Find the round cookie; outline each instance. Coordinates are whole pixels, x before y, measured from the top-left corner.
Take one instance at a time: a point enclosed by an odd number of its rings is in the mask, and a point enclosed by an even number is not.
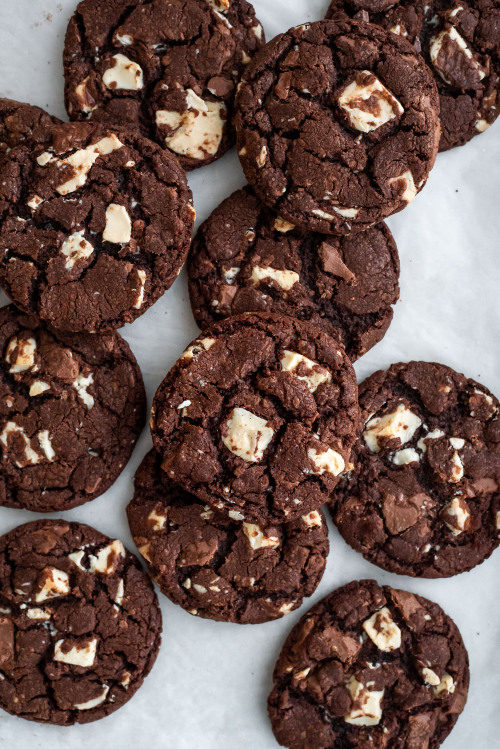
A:
[[[140,369],[127,343],[116,333],[101,335],[79,334],[59,334],[47,329],[37,318],[25,316],[11,305],[0,310],[0,451],[2,462],[0,481],[0,505],[40,512],[64,511],[102,495],[116,481],[129,459],[146,419],[146,397]]]
[[[244,0],[110,0],[104,5],[100,0],[82,0],[68,26],[64,55],[66,104],[70,117],[75,120],[91,118],[95,122],[120,123],[154,140],[177,155],[186,170],[198,168],[219,158],[235,143],[232,122],[235,90],[244,69],[257,49],[264,43],[263,28],[255,17],[253,6]]]
[[[0,162],[11,149],[38,134],[39,131],[43,137],[45,129],[61,122],[57,118],[50,115],[38,107],[4,98],[0,98]]]
[[[414,594],[379,585],[374,581],[365,580],[351,583],[335,591],[317,604],[295,626],[285,643],[274,671],[274,687],[269,699],[269,713],[274,733],[280,744],[291,749],[384,749],[437,749],[450,733],[466,703],[469,683],[468,656],[459,631],[454,623],[437,604]]]
[[[255,523],[263,528],[297,519],[317,509],[326,502],[348,463],[359,419],[355,373],[340,343],[313,326],[282,315],[249,313],[220,322],[209,329],[186,350],[164,380],[154,399],[151,426],[155,448],[163,456],[162,468],[173,481],[234,520]]]
[[[455,2],[451,0],[375,0],[332,0],[328,17],[337,17],[339,13],[361,18],[407,38],[421,52],[433,73],[439,90],[442,134],[440,144],[440,152],[462,145],[476,135],[485,131],[496,119],[500,110],[500,9],[497,0],[470,0],[466,2]]]
[[[256,624],[279,618],[300,607],[304,597],[312,595],[323,576],[329,549],[327,524],[322,513],[315,510],[292,523],[262,529],[255,524],[234,522],[224,514],[212,509],[171,482],[161,467],[161,458],[154,450],[146,455],[136,474],[134,498],[126,509],[132,535],[140,552],[147,561],[151,575],[168,598],[194,615],[218,621]]]
[[[0,282],[15,304],[25,312],[35,314],[58,329],[75,332],[101,332],[119,327],[143,314],[174,282],[187,256],[195,214],[185,174],[175,158],[150,141],[129,132],[83,123],[72,123],[50,128],[42,143],[27,143],[14,149],[0,168]]]
[[[253,311],[264,311],[291,315],[314,324],[329,334],[340,337],[351,360],[357,359],[383,338],[392,320],[393,306],[399,298],[399,258],[397,248],[389,229],[383,222],[365,232],[348,237],[336,238],[302,232],[265,207],[248,187],[235,193],[221,204],[200,228],[190,251],[188,268],[191,303],[195,319],[202,329],[225,317]]]
[[[332,499],[332,515],[340,532],[348,543],[373,563],[392,572],[421,577],[448,577],[471,569],[489,557],[500,541],[500,434],[499,403],[485,387],[443,365],[423,362],[393,364],[389,370],[377,372],[360,386],[360,404],[362,412],[362,431],[352,455],[353,470],[344,477]]]
[[[161,641],[161,614],[152,584],[135,557],[127,551],[119,540],[113,540],[87,525],[56,520],[44,520],[23,525],[0,537],[0,628],[2,647],[0,651],[0,707],[14,715],[30,720],[59,725],[90,722],[105,717],[125,704],[139,688],[155,662]]]
[[[239,153],[246,177],[262,201],[288,221],[304,229],[327,234],[341,235],[364,230],[405,207],[423,187],[435,160],[439,139],[439,98],[433,77],[412,45],[403,38],[372,25],[346,19],[301,25],[276,38],[257,54],[245,73],[236,101],[236,123]]]

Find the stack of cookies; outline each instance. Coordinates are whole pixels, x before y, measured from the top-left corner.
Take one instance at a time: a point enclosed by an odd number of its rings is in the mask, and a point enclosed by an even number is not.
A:
[[[82,0],[69,24],[64,55],[67,111],[72,121],[64,124],[31,105],[0,101],[0,283],[14,303],[0,311],[1,373],[0,504],[39,512],[66,511],[105,493],[123,470],[146,421],[146,398],[138,363],[116,329],[137,319],[170,288],[187,259],[192,312],[202,332],[181,355],[156,391],[150,423],[153,445],[136,472],[134,497],[126,509],[132,535],[151,577],[168,598],[196,617],[235,623],[262,623],[288,615],[317,589],[330,550],[324,505],[349,545],[389,572],[420,577],[450,577],[482,563],[500,543],[500,403],[485,387],[443,365],[423,362],[398,363],[373,375],[358,388],[353,363],[385,337],[399,296],[400,256],[385,219],[406,207],[424,187],[438,152],[465,143],[495,121],[500,83],[500,11],[493,0],[468,3],[333,0],[326,20],[294,27],[266,45],[263,30],[247,0],[112,0]],[[23,718],[65,725],[103,718],[130,699],[152,667],[160,646],[161,616],[151,580],[124,545],[83,524],[39,519],[0,538],[0,706]],[[277,741],[290,749],[436,749],[451,731],[466,702],[469,678],[468,657],[458,629],[438,605],[416,595],[365,580],[350,583],[322,600],[293,628],[275,668],[269,713]],[[195,214],[185,172],[219,159],[235,142],[248,184],[225,200],[191,238]]]

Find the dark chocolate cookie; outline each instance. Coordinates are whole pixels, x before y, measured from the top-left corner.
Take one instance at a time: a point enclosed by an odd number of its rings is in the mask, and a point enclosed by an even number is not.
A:
[[[474,136],[485,131],[496,119],[500,110],[500,8],[498,0],[471,0],[464,2],[443,0],[333,0],[329,12],[330,18],[342,13],[369,21],[410,40],[422,54],[434,74],[440,97],[442,135],[440,145],[441,151],[465,144]]]
[[[116,333],[103,335],[77,334],[58,334],[46,328],[35,318],[22,315],[11,305],[0,310],[0,452],[2,463],[0,478],[0,505],[42,512],[63,511],[82,504],[104,493],[116,480],[128,461],[145,422],[146,412],[146,397],[139,367],[127,343]]]
[[[348,237],[336,238],[302,232],[265,207],[248,187],[235,193],[221,204],[201,227],[193,243],[189,258],[189,285],[192,309],[196,320],[202,329],[224,317],[251,311],[264,311],[287,314],[312,323],[328,333],[340,337],[351,360],[357,359],[383,338],[393,318],[392,305],[397,302],[399,295],[399,259],[396,246],[388,227],[382,223],[367,231]]]
[[[435,159],[439,141],[439,98],[433,76],[411,44],[401,37],[369,24],[343,19],[302,25],[279,36],[258,53],[248,67],[236,100],[236,122],[240,158],[247,178],[262,201],[291,223],[308,230],[337,235],[364,230],[406,206],[424,186]]]
[[[171,482],[161,467],[161,457],[152,450],[146,457],[136,473],[134,498],[126,509],[132,535],[141,554],[147,560],[150,573],[164,594],[191,614],[219,621],[256,624],[279,618],[300,607],[304,597],[312,595],[323,576],[329,548],[327,524],[321,511],[313,511],[292,523],[264,528],[252,523],[239,523],[206,505]]]
[[[155,447],[163,456],[162,468],[171,479],[234,520],[256,523],[262,527],[291,521],[308,514],[326,502],[348,463],[359,419],[355,374],[342,346],[338,341],[313,326],[282,315],[249,313],[217,323],[187,349],[166,377],[155,396],[151,425]]]
[[[244,69],[257,49],[264,43],[263,29],[255,17],[253,6],[244,0],[107,0],[84,0],[79,5],[68,27],[64,58],[66,82],[66,106],[71,119],[125,124],[176,153],[185,169],[193,169],[209,163],[223,155],[234,144],[234,131],[231,123],[236,86]]]
[[[281,745],[295,749],[437,749],[450,733],[466,703],[469,683],[468,657],[459,631],[454,623],[437,604],[419,596],[365,580],[351,583],[333,592],[310,610],[294,628],[286,641],[274,671],[274,688],[269,699],[269,713],[275,735]]]
[[[37,137],[40,132],[42,138],[45,129],[61,122],[57,118],[50,115],[38,107],[4,98],[0,98],[0,162],[9,152],[14,147],[23,143],[29,138]]]
[[[500,432],[499,403],[485,387],[442,365],[423,362],[412,362],[408,364],[395,364],[387,371],[378,371],[359,387],[363,429],[351,459],[355,469],[346,474],[332,498],[332,516],[345,540],[370,561],[392,572],[421,577],[447,577],[469,570],[489,557],[500,541]]]
[[[119,327],[143,314],[174,282],[187,256],[195,213],[184,172],[174,157],[149,140],[125,131],[112,131],[108,127],[74,122],[49,129],[42,143],[27,143],[12,150],[0,169],[0,283],[19,309],[35,314],[58,329],[75,332],[101,332]]]
[[[57,520],[43,520],[21,526],[0,538],[0,707],[12,714],[30,720],[61,725],[90,722],[105,717],[125,704],[139,688],[155,662],[161,640],[161,614],[152,585],[136,558],[125,549],[120,540],[112,540],[89,526]]]

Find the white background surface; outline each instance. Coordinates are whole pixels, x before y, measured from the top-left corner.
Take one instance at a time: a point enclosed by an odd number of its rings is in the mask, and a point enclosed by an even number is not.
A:
[[[332,527],[330,555],[325,576],[315,596],[298,611],[280,621],[256,626],[227,625],[194,618],[160,596],[164,620],[164,641],[155,667],[138,694],[122,709],[98,723],[67,728],[38,725],[0,713],[0,746],[16,748],[39,747],[79,749],[83,746],[149,749],[273,749],[277,746],[267,721],[266,700],[270,689],[272,668],[286,634],[313,602],[352,579],[368,577],[427,596],[443,606],[459,625],[471,658],[471,686],[468,704],[453,733],[443,746],[447,749],[492,749],[500,746],[500,551],[473,572],[445,581],[415,580],[382,572],[348,547]],[[426,187],[411,206],[388,221],[398,244],[402,263],[401,296],[394,322],[384,341],[361,360],[356,367],[360,380],[375,370],[400,360],[419,359],[440,361],[481,381],[498,395],[500,391],[500,277],[500,122],[465,147],[440,155]],[[64,118],[62,68],[61,61],[65,28],[78,0],[0,0],[0,95],[32,102]],[[165,373],[197,332],[189,307],[186,278],[183,272],[171,290],[145,315],[123,331],[139,361],[151,400]],[[65,514],[65,518],[86,522],[133,547],[126,521],[125,506],[131,497],[133,473],[152,443],[146,429],[128,466],[116,484],[101,498]],[[205,219],[221,200],[245,182],[234,151],[219,162],[190,176],[199,222]],[[329,0],[253,0],[268,40],[291,26],[323,17]],[[39,516],[30,513],[0,508],[0,533]]]

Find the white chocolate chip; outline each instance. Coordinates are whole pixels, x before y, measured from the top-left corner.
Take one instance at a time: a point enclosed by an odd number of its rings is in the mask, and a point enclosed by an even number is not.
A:
[[[239,512],[234,510],[229,510],[228,514],[231,519],[239,522],[244,520],[244,516],[243,514]]]
[[[418,448],[425,454],[427,450],[426,440],[431,439],[437,439],[441,438],[445,436],[444,432],[440,430],[433,430],[418,440],[417,444],[417,448]]]
[[[263,36],[263,30],[262,25],[258,24],[256,25],[251,27],[251,29],[252,33],[256,36],[258,40],[261,40]]]
[[[308,514],[301,517],[306,526],[310,528],[317,527],[322,527],[322,521],[321,514],[317,510],[313,510]]]
[[[298,671],[294,672],[293,675],[294,680],[298,681],[302,681],[303,680],[307,677],[310,672],[311,669],[308,667]]]
[[[101,573],[111,575],[115,572],[119,564],[121,558],[125,558],[125,550],[121,541],[119,540],[114,540],[113,542],[100,550],[96,555],[89,556],[90,571],[94,573]]]
[[[87,115],[96,110],[97,106],[92,106],[86,102],[86,96],[87,84],[89,80],[89,76],[87,76],[82,82],[77,85],[75,89],[75,93],[81,103],[82,101],[81,111]]]
[[[335,216],[334,216],[323,211],[319,209],[313,209],[312,213],[322,219],[329,221],[335,220]]]
[[[429,53],[432,64],[444,82],[451,85],[453,83],[447,77],[451,72],[446,64],[447,56],[440,60],[440,53],[444,44],[449,44],[451,41],[455,46],[470,62],[471,66],[477,70],[480,81],[485,77],[485,72],[474,58],[472,53],[463,37],[458,32],[453,25],[451,28],[443,30],[435,37],[430,41]]]
[[[500,511],[497,511],[496,516],[496,527],[500,532]]]
[[[384,85],[370,71],[361,71],[362,75],[368,78],[366,83],[359,83],[355,80],[344,89],[338,100],[338,104],[346,113],[352,127],[361,132],[368,133],[380,127],[403,113],[404,109],[400,103]],[[363,102],[370,102],[364,109]]]
[[[387,414],[382,417],[376,417],[371,419],[366,423],[363,435],[365,442],[371,451],[376,453],[380,452],[381,448],[379,442],[379,438],[399,438],[401,444],[404,444],[412,439],[415,433],[422,423],[420,418],[406,407],[403,403],[400,403],[395,411]]]
[[[34,195],[27,203],[28,207],[32,208],[33,211],[37,210],[40,205],[44,202],[44,199],[37,195]]]
[[[42,573],[43,587],[35,594],[35,601],[39,603],[56,597],[60,597],[66,595],[70,592],[69,577],[65,571],[50,566],[45,568]]]
[[[361,726],[373,726],[379,724],[382,716],[381,702],[385,691],[370,691],[352,675],[346,686],[350,693],[353,703],[352,707],[349,713],[344,716],[344,721],[349,724]]]
[[[9,441],[9,436],[13,434],[19,435],[23,438],[24,444],[24,450],[26,463],[21,463],[16,460],[16,465],[20,468],[22,468],[29,464],[34,465],[38,464],[40,460],[40,456],[31,446],[31,441],[25,433],[23,428],[16,424],[15,422],[9,421],[6,424],[0,436],[0,441],[7,449]]]
[[[296,604],[296,600],[291,602],[282,604],[282,605],[279,610],[279,612],[285,616],[291,612]]]
[[[439,684],[434,687],[434,691],[436,695],[439,695],[440,693],[445,691],[449,694],[453,694],[455,691],[456,685],[451,675],[446,673],[445,673]]]
[[[29,393],[30,397],[34,397],[39,395],[48,390],[50,390],[50,385],[42,381],[34,381],[30,387]]]
[[[34,364],[34,360],[35,352],[37,347],[36,340],[32,337],[20,340],[18,337],[14,336],[9,341],[6,352],[5,357],[6,362],[11,365],[9,369],[10,373],[14,374],[26,371],[32,368]],[[17,348],[16,358],[13,362],[12,357]]]
[[[134,42],[134,40],[130,35],[126,34],[121,35],[117,33],[116,32],[114,39],[124,46],[131,46]]]
[[[192,587],[193,587],[195,591],[202,595],[207,593],[207,589],[204,586],[194,583]]]
[[[263,548],[269,548],[276,549],[280,544],[279,538],[274,536],[266,537],[259,526],[255,524],[243,523],[243,530],[247,538],[252,549],[257,550]]]
[[[94,253],[94,247],[84,238],[84,231],[73,233],[73,234],[66,238],[61,247],[61,253],[67,258],[65,264],[66,269],[72,270],[77,262],[80,260],[86,260]]]
[[[389,179],[387,184],[391,185],[396,184],[397,187],[401,181],[403,190],[401,195],[401,199],[408,204],[416,197],[418,191],[414,181],[412,171],[408,170],[400,175]]]
[[[197,341],[191,346],[181,355],[181,359],[185,359],[190,360],[197,357],[203,350],[207,351],[215,344],[216,340],[212,338],[205,338]]]
[[[366,633],[379,650],[387,653],[401,647],[401,630],[393,620],[390,611],[386,606],[376,612],[368,619],[362,625]]]
[[[440,685],[441,680],[439,676],[435,672],[429,668],[424,667],[421,672],[424,682],[429,685],[434,687]]]
[[[108,88],[114,90],[141,90],[144,85],[143,71],[139,65],[122,54],[118,53],[111,58],[113,61],[113,66],[107,69],[102,77],[103,84]]]
[[[60,640],[55,643],[54,650],[54,660],[60,662],[85,668],[89,668],[94,664],[98,642],[97,638],[93,638],[80,647],[76,644],[68,650],[62,649],[66,640]]]
[[[392,455],[391,461],[396,465],[406,465],[411,463],[420,461],[420,456],[418,452],[413,448],[407,448],[398,451]]]
[[[456,450],[458,450],[462,449],[465,445],[465,441],[463,438],[451,437],[449,441],[450,441],[451,446]]]
[[[114,601],[117,606],[121,606],[124,596],[124,583],[122,579],[121,578],[118,584],[117,591],[117,592],[115,596]]]
[[[338,214],[345,218],[354,218],[358,215],[360,208],[346,208],[335,206],[333,206],[333,210]]]
[[[476,121],[475,126],[477,131],[481,133],[486,131],[490,126],[493,123],[491,123],[486,120],[482,118],[481,118]]]
[[[148,516],[148,521],[152,524],[152,529],[156,531],[160,531],[164,529],[166,523],[167,515],[166,511],[162,512],[157,512],[156,507]]]
[[[95,402],[93,396],[88,393],[87,388],[94,382],[92,372],[87,376],[79,375],[76,380],[72,383],[73,387],[77,390],[78,396],[83,402],[89,410],[93,407]]]
[[[106,699],[107,695],[109,691],[109,686],[105,685],[102,685],[103,689],[102,694],[95,698],[84,703],[79,703],[74,705],[74,708],[78,710],[87,710],[92,709],[101,705]]]
[[[85,571],[85,569],[82,564],[82,560],[85,555],[85,553],[83,550],[79,550],[79,551],[69,554],[68,557],[79,569]]]
[[[275,220],[273,227],[275,230],[281,233],[287,233],[295,229],[295,225],[289,222],[278,216]]]
[[[289,291],[299,280],[299,274],[289,270],[278,270],[271,267],[267,267],[255,266],[252,271],[251,280],[254,284],[258,284],[262,280],[271,279],[277,283],[280,287],[286,291]]]
[[[470,513],[466,501],[459,497],[454,497],[453,500],[446,505],[443,511],[445,525],[451,530],[453,535],[457,536],[464,532],[467,522],[470,517]],[[447,522],[446,517],[449,517],[452,522]]]
[[[144,270],[140,269],[136,271],[139,283],[139,288],[134,289],[137,293],[137,297],[135,302],[133,306],[136,309],[141,309],[144,300],[145,282],[146,284],[147,275]]]
[[[132,225],[131,219],[125,207],[114,203],[107,206],[106,215],[106,225],[103,234],[103,239],[111,243],[118,244],[127,244],[130,242]]]
[[[49,461],[53,461],[56,455],[51,443],[50,435],[48,430],[43,430],[38,433],[37,437],[41,447],[46,456]]]
[[[26,614],[29,619],[46,621],[51,618],[51,614],[48,612],[40,608],[31,608],[27,610]]]
[[[296,374],[297,378],[305,383],[310,392],[314,393],[323,382],[332,382],[332,376],[330,372],[316,362],[296,352],[288,350],[284,350],[283,356],[280,361],[281,366],[283,371],[289,371],[294,373],[300,367],[301,371],[305,370],[311,374]]]
[[[321,475],[326,472],[336,476],[343,472],[345,468],[345,462],[342,456],[337,452],[330,448],[324,451],[319,451],[314,448],[309,448],[307,453],[308,457],[313,463],[315,467],[315,473]]]
[[[463,478],[464,474],[464,467],[461,459],[458,453],[455,450],[452,460],[452,473],[451,478],[448,480],[453,483],[457,483]]]
[[[151,559],[149,554],[150,544],[148,543],[139,547],[138,546],[138,550],[143,557],[149,562],[151,563]]]
[[[266,164],[268,151],[266,146],[263,146],[256,160],[257,164],[259,168],[263,168]]]
[[[235,278],[239,273],[240,271],[240,267],[230,267],[225,273],[224,271],[224,276],[225,280],[228,285],[232,285],[233,282]]]
[[[222,102],[204,101],[192,89],[188,89],[186,93],[187,111],[181,113],[173,111],[161,110],[156,111],[156,126],[166,126],[175,132],[165,137],[166,145],[177,154],[200,160],[216,154],[219,149],[225,125],[226,107]]]
[[[244,408],[234,408],[225,426],[225,433],[222,437],[223,444],[235,455],[248,462],[258,462],[263,458],[264,452],[272,440],[274,430],[267,426],[267,421],[257,416]]]

